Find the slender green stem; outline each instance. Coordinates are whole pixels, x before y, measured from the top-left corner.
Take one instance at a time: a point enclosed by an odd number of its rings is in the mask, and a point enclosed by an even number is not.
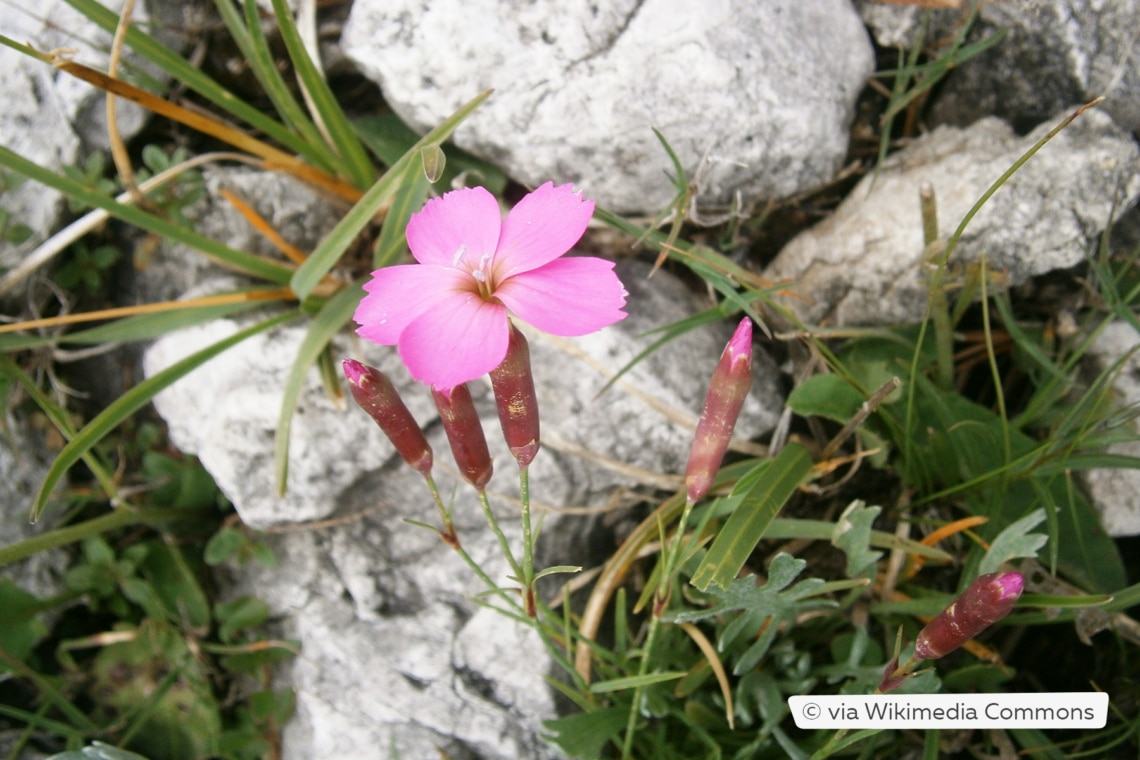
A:
[[[505,589],[494,582],[482,568],[466,551],[460,544],[456,543],[452,546],[472,571],[480,578],[490,591],[501,598],[510,605],[515,613],[521,613],[522,608],[518,601],[513,595],[513,591]]]
[[[532,531],[529,492],[529,468],[525,466],[519,470],[523,550],[523,561],[521,578],[523,589],[524,605],[528,616],[533,618],[536,614],[536,609],[534,585],[534,539]]]
[[[643,686],[637,686],[634,690],[622,746],[622,760],[631,760],[633,740],[636,730],[643,690]],[[660,625],[660,615],[654,614],[650,616],[649,627],[637,676],[643,677],[648,675],[652,652],[658,633]]]
[[[940,251],[934,250],[934,263],[939,269],[931,288],[930,297],[930,313],[935,329],[934,333],[936,353],[936,376],[939,387],[947,391],[953,387],[953,327],[945,289],[940,286],[942,275],[941,268],[947,266],[947,262],[940,257]],[[924,245],[927,256],[938,237],[938,225],[936,199],[933,188],[927,184],[920,187],[920,203],[922,216]]]
[[[510,565],[512,571],[518,579],[522,577],[522,571],[510,547],[509,542],[498,523],[497,519],[494,515],[485,491],[480,490],[478,494],[481,506],[487,523],[496,537],[503,555]]]
[[[55,705],[74,726],[86,732],[93,732],[99,729],[95,723],[84,713],[67,699],[54,685],[51,679],[35,670],[9,653],[4,648],[0,647],[0,663],[4,664],[13,674],[27,679],[33,683],[40,691],[44,701]]]
[[[117,528],[163,518],[165,510],[139,510],[128,508],[119,508],[107,514],[79,523],[38,534],[14,544],[0,548],[0,566],[22,559],[40,552],[86,539]]]
[[[987,288],[988,272],[984,255],[980,262],[981,268],[981,275],[980,279],[983,331],[989,365],[994,386],[995,397],[1001,423],[1003,450],[1003,464],[1008,464],[1012,459],[1012,446],[1009,420],[1000,371],[998,367],[991,326]]]
[[[673,537],[662,553],[662,573],[658,583],[649,623],[649,627],[639,666],[638,675],[643,678],[649,673],[653,650],[660,626],[661,618],[668,605],[678,558],[682,551],[683,538],[694,504],[687,498]],[[629,716],[623,741],[622,756],[623,760],[627,760],[631,757],[633,737],[635,732],[643,688],[639,685],[634,690]]]
[[[450,511],[445,505],[430,471],[424,474],[425,481],[431,493],[443,526],[440,535],[444,542],[460,550],[460,542],[451,517]]]

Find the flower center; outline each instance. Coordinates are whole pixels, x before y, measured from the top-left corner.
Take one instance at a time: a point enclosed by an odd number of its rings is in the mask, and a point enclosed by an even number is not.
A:
[[[493,265],[494,253],[485,253],[481,255],[477,265],[472,266],[467,256],[468,250],[466,245],[460,245],[453,257],[452,268],[468,271],[474,281],[473,291],[486,301],[492,302],[495,288],[493,276]]]

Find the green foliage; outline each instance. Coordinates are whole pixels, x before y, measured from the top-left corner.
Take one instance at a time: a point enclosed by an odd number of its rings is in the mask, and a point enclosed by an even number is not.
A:
[[[72,180],[88,191],[103,196],[110,196],[119,189],[118,184],[112,179],[107,176],[107,155],[100,151],[94,151],[80,164],[64,166],[61,170],[64,176]],[[68,196],[68,204],[71,211],[77,213],[87,210],[92,206],[73,196]]]
[[[711,583],[727,589],[744,565],[776,515],[807,476],[811,463],[810,455],[801,445],[789,444],[774,459],[760,463],[754,471],[741,478],[729,499],[738,501],[727,523],[719,533],[692,577],[693,585],[706,592]]]
[[[13,219],[8,209],[0,205],[0,241],[14,245],[19,245],[30,239],[34,232],[28,225]],[[24,183],[24,178],[19,175],[4,171],[0,171],[0,197],[9,191],[17,188]]]
[[[104,278],[120,258],[120,251],[112,245],[100,245],[92,249],[82,241],[72,247],[70,256],[54,275],[55,283],[67,290],[73,291],[82,289],[89,294],[101,293],[105,287]]]

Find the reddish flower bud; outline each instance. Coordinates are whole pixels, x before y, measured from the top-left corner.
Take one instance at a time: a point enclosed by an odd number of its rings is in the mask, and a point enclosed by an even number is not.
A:
[[[695,503],[708,492],[725,454],[736,422],[751,384],[752,323],[750,318],[744,317],[724,350],[712,377],[704,408],[695,433],[693,445],[686,470],[685,484],[689,503]]]
[[[433,387],[431,393],[441,418],[454,458],[462,476],[481,492],[492,477],[493,467],[482,426],[466,383],[451,388],[441,390]]]
[[[1023,590],[1024,578],[1019,572],[993,573],[980,576],[948,607],[926,625],[918,635],[915,645],[915,657],[922,659],[937,659],[955,650],[1009,613]]]
[[[508,351],[503,361],[490,375],[502,429],[508,446],[518,462],[520,468],[525,468],[535,457],[539,449],[539,415],[537,398],[531,369],[528,343],[522,333],[511,324]]]
[[[403,402],[392,384],[384,374],[377,370],[352,359],[345,359],[341,365],[348,381],[351,394],[360,407],[370,415],[386,435],[405,462],[426,476],[430,473],[433,460],[432,451],[422,431]]]

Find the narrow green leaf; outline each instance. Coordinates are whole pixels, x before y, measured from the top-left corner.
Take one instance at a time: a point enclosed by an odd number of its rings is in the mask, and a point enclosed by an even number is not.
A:
[[[4,146],[0,146],[0,164],[12,170],[59,191],[67,197],[104,210],[114,217],[145,230],[184,244],[251,274],[281,284],[287,283],[292,273],[289,267],[232,248],[188,228],[134,206],[120,203],[113,198],[86,187],[82,183],[39,166]]]
[[[0,376],[6,375],[16,380],[28,395],[52,422],[66,441],[74,439],[75,433],[69,413],[45,395],[34,380],[27,375],[18,365],[7,356],[0,355]],[[116,482],[109,468],[91,451],[86,451],[81,457],[107,495],[113,497],[117,494]],[[24,546],[38,537],[33,537],[18,544]]]
[[[320,161],[308,142],[265,113],[222,86],[181,56],[136,26],[132,26],[127,32],[126,43],[129,48],[170,74],[174,81],[195,91],[211,103],[293,151],[315,162]],[[68,4],[109,33],[114,34],[118,24],[118,14],[94,0],[67,0]]]
[[[53,490],[69,469],[97,443],[128,417],[149,402],[161,391],[196,368],[228,349],[252,336],[283,323],[296,316],[297,311],[289,311],[242,330],[223,340],[197,352],[138,384],[119,397],[77,433],[61,451],[51,466],[33,504],[31,518],[34,523],[42,513]]]
[[[412,214],[422,208],[431,185],[421,172],[416,172],[412,163],[403,171],[411,174],[410,180],[406,179],[398,182],[398,189],[394,194],[377,241],[373,258],[373,267],[380,268],[399,263],[407,253],[406,228]]]
[[[581,572],[583,568],[581,566],[563,565],[559,565],[546,568],[539,572],[534,577],[534,581],[544,577],[556,574],[572,574]]]
[[[288,455],[291,424],[297,401],[303,388],[306,374],[334,335],[349,321],[362,295],[361,282],[359,281],[350,286],[343,288],[330,298],[313,318],[299,347],[295,361],[285,381],[281,410],[275,436],[276,489],[279,496],[283,496],[286,490],[288,473]]]
[[[419,135],[391,112],[387,112],[353,119],[353,125],[365,145],[384,166],[392,166],[420,140]],[[464,185],[479,184],[497,196],[502,194],[508,182],[508,178],[497,166],[467,153],[451,143],[446,149],[447,160],[441,178],[432,184],[441,189],[453,188],[460,175],[464,175]]]
[[[683,671],[673,671],[631,676],[597,682],[590,685],[590,693],[605,693],[643,687],[652,684],[681,679],[687,673]]]
[[[1023,594],[1018,600],[1019,607],[1067,608],[1100,607],[1114,600],[1114,596],[1110,594],[1082,595]]]
[[[327,145],[301,105],[297,102],[277,67],[259,19],[259,10],[255,2],[248,0],[244,3],[244,19],[231,0],[215,0],[215,5],[244,60],[281,117],[288,126],[305,140],[312,150],[311,159],[327,172],[335,173],[335,154]]]
[[[375,171],[367,153],[329,87],[322,73],[311,59],[302,39],[286,0],[271,0],[281,36],[302,86],[306,91],[316,112],[316,117],[322,124],[338,156],[339,173],[361,189],[375,182]]]
[[[624,375],[640,362],[669,342],[682,335],[701,326],[720,322],[729,316],[728,310],[723,303],[717,306],[652,331],[664,333],[635,356],[615,373],[603,386],[596,395],[601,396]]]
[[[764,465],[764,469],[749,489],[741,504],[718,533],[701,563],[692,576],[691,583],[704,592],[713,583],[727,589],[737,575],[779,511],[807,477],[812,467],[811,455],[806,448],[796,443],[790,443],[772,460]]]
[[[418,149],[428,144],[444,141],[459,124],[465,118],[490,95],[489,90],[468,102],[440,125],[426,135],[376,182],[322,241],[303,264],[292,276],[291,285],[300,300],[307,298],[319,282],[333,267],[355,238],[373,218],[387,200],[397,189],[399,182],[411,161],[418,158]]]

